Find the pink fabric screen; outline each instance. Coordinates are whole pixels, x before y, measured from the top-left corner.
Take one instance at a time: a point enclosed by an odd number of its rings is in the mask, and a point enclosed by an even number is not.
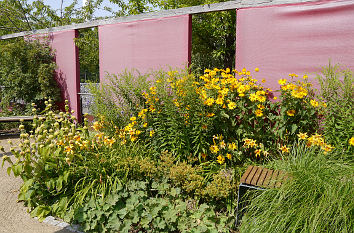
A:
[[[66,98],[69,102],[70,109],[75,111],[74,115],[79,119],[80,113],[80,102],[78,94],[80,90],[79,62],[78,59],[78,50],[75,45],[74,40],[77,36],[77,30],[70,30],[64,31],[51,33],[50,38],[50,42],[52,47],[55,51],[55,60],[57,64],[56,76],[56,80],[61,90],[61,95],[63,102],[58,104],[63,111],[64,101]]]
[[[178,67],[182,68],[190,63],[191,33],[191,15],[183,15],[181,16],[167,17],[163,18],[130,22],[99,26],[99,48],[100,54],[99,58],[100,68],[100,79],[103,81],[107,72],[116,74],[128,69],[136,68],[139,72],[144,73],[152,69],[156,69],[172,67]]]
[[[236,69],[239,70],[245,68],[252,71],[255,67],[260,67],[260,72],[253,75],[257,78],[267,78],[266,86],[277,89],[280,88],[276,81],[281,78],[287,77],[289,73],[304,74],[321,70],[321,67],[328,65],[329,61],[333,64],[339,63],[354,70],[354,0],[328,0],[311,3],[252,8],[241,9],[237,11],[236,46]]]

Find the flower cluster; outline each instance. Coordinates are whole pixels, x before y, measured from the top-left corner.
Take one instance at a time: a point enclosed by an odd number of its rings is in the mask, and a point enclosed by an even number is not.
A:
[[[298,136],[300,140],[304,140],[306,141],[306,145],[309,147],[313,146],[317,146],[321,148],[324,152],[325,153],[332,151],[334,148],[332,145],[328,144],[326,144],[324,138],[323,139],[322,135],[318,134],[311,135],[310,137],[306,134],[308,133],[301,133],[301,131],[298,135]]]
[[[265,149],[263,144],[261,143],[257,143],[257,141],[253,139],[248,138],[244,138],[243,140],[244,144],[243,143],[243,148],[252,149],[253,149],[253,152],[256,158],[260,158],[261,156],[262,155],[266,157],[269,155],[269,152]]]
[[[214,135],[213,138],[213,143],[210,147],[209,149],[212,155],[219,155],[216,157],[216,161],[220,164],[224,164],[225,162],[225,158],[227,158],[230,162],[232,159],[232,155],[238,148],[237,143],[233,142],[229,143],[225,143],[223,135]]]

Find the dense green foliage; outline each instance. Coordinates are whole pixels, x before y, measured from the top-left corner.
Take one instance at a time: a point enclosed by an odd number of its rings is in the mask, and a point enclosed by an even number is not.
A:
[[[60,98],[59,90],[54,79],[54,74],[56,66],[54,60],[54,56],[49,46],[46,45],[37,41],[26,41],[22,39],[20,39],[7,43],[2,43],[0,49],[0,85],[2,86],[1,93],[1,107],[4,111],[10,108],[10,105],[13,108],[19,107],[22,111],[26,109],[31,110],[29,105],[33,102],[40,106],[44,106],[44,99],[49,98],[56,100]]]
[[[338,65],[334,66],[328,65],[330,66],[324,68],[322,73],[317,78],[320,84],[319,94],[327,104],[327,108],[323,116],[323,127],[326,138],[330,143],[335,145],[338,149],[342,148],[344,150],[353,149],[352,147],[348,146],[348,141],[354,134],[354,84],[353,86],[354,81],[353,72],[339,67]]]
[[[167,150],[174,154],[178,160],[184,161],[190,153],[201,162],[208,162],[224,164],[228,166],[243,164],[247,159],[258,160],[263,160],[270,154],[274,156],[278,154],[278,150],[287,152],[287,146],[297,140],[297,134],[302,133],[313,134],[318,130],[319,116],[323,110],[322,102],[316,102],[321,107],[313,106],[315,96],[306,78],[296,79],[292,73],[294,80],[281,79],[280,102],[274,102],[270,96],[270,90],[262,87],[262,83],[252,77],[249,71],[243,70],[238,72],[227,69],[205,70],[205,74],[198,77],[186,70],[165,72],[161,71],[141,76],[127,72],[92,90],[95,98],[94,111],[111,135],[119,134],[124,143],[140,140],[145,144],[160,152]],[[156,80],[152,83],[151,76]]]

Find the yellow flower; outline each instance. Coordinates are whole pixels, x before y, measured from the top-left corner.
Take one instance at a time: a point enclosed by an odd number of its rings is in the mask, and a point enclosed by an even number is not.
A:
[[[352,146],[354,146],[354,137],[351,137],[349,140],[349,144]]]
[[[211,117],[215,115],[214,113],[207,113],[206,117],[207,115],[207,117]]]
[[[210,147],[210,151],[215,154],[218,153],[219,149],[217,145],[213,145],[211,146]]]
[[[225,160],[226,159],[222,156],[220,155],[217,157],[217,161],[219,164],[223,164]]]
[[[249,99],[253,102],[255,102],[256,101],[258,97],[255,93],[251,93],[249,97]]]
[[[274,100],[278,99],[276,98],[278,97],[273,97]]]
[[[255,72],[259,72],[259,68],[257,66],[255,69]]]
[[[308,133],[301,133],[301,132],[298,134],[296,135],[300,138],[298,139],[304,140],[308,137],[307,134]]]
[[[230,153],[227,153],[226,156],[230,161],[232,156]]]
[[[96,131],[100,131],[98,130],[102,129],[102,126],[100,122],[96,121],[92,124],[94,125],[91,127]]]
[[[269,154],[269,152],[267,151],[263,151],[263,155],[267,157]]]
[[[310,100],[310,104],[314,107],[315,107],[315,108],[319,106],[319,102],[318,102],[315,100]]]
[[[151,130],[149,134],[151,138],[153,136],[155,132],[153,131],[155,130]]]
[[[148,126],[147,125],[149,124],[145,123],[143,125],[144,128]]]
[[[211,106],[214,102],[215,100],[212,98],[208,98],[204,103],[209,106]]]
[[[204,159],[206,159],[207,155],[208,154],[202,153],[201,152],[201,157]]]
[[[281,79],[277,81],[279,82],[278,83],[281,85],[285,85],[287,81],[287,79]]]
[[[285,145],[281,147],[280,150],[284,153],[289,153],[289,148]]]
[[[261,149],[256,149],[255,152],[256,157],[260,156],[260,155],[262,151]]]
[[[219,146],[220,144],[220,148],[224,149],[226,147],[226,143],[222,140],[221,142],[220,140]]]
[[[296,111],[292,109],[293,110],[288,110],[287,113],[288,116],[294,116]]]
[[[258,108],[255,112],[256,116],[259,117],[263,116],[263,111],[259,109]]]
[[[134,116],[130,118],[130,121],[136,121],[136,116],[135,118]]]
[[[260,102],[265,102],[266,101],[266,97],[264,96],[257,96],[257,100]]]
[[[262,110],[266,107],[265,106],[261,104],[258,104],[257,107]]]
[[[217,98],[217,100],[215,102],[216,104],[221,105],[223,104],[223,99],[221,98]]]
[[[321,149],[325,151],[324,153],[326,153],[332,151],[335,147],[332,146],[328,144],[323,144],[325,145],[321,146]]]
[[[236,107],[236,103],[231,101],[231,102],[228,103],[228,107],[231,111],[232,110]]]
[[[292,94],[292,96],[296,98],[300,98],[300,99],[304,97],[308,94],[308,91],[302,87],[300,86],[298,86],[294,88],[291,94]]]
[[[73,154],[73,151],[71,146],[66,146],[64,152],[66,152],[68,155],[69,153]]]
[[[230,150],[236,150],[237,148],[237,146],[235,142],[233,142],[228,145],[228,146]]]

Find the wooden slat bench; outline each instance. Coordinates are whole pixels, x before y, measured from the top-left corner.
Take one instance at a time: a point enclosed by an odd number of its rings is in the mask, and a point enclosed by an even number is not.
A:
[[[0,117],[0,122],[13,122],[28,121],[33,121],[34,117],[35,116],[12,116],[8,117]]]
[[[242,209],[243,207],[242,198],[246,191],[250,189],[259,190],[264,190],[270,188],[278,188],[288,179],[288,175],[284,171],[272,170],[256,166],[249,166],[246,171],[241,178],[239,187],[238,196],[237,206],[236,225],[242,217],[243,212]]]

